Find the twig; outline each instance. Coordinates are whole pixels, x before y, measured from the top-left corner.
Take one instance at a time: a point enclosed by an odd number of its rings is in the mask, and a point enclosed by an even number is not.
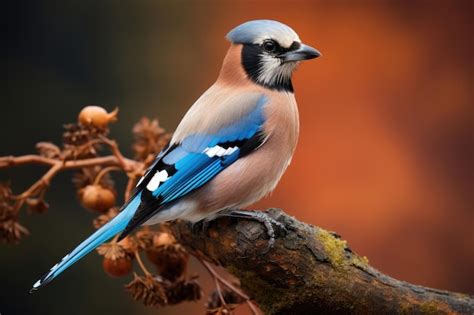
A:
[[[38,155],[26,155],[22,156],[10,156],[0,157],[0,168],[3,168],[21,165],[34,164],[55,165],[58,161],[58,160],[50,158],[48,158]]]
[[[124,198],[126,202],[127,201],[130,199],[131,193],[134,188],[135,184],[135,178],[129,176],[129,177],[124,194]]]
[[[17,215],[27,199],[36,195],[43,196],[46,188],[48,187],[55,175],[64,170],[77,169],[94,166],[101,166],[105,167],[96,177],[96,183],[108,172],[112,170],[133,170],[133,173],[137,173],[144,169],[143,163],[125,158],[119,151],[117,145],[111,139],[108,143],[115,155],[77,160],[63,160],[45,157],[38,155],[10,156],[0,157],[0,169],[17,166],[36,164],[50,166],[49,170],[37,181],[26,190],[15,197],[16,201],[14,205],[13,212]]]
[[[248,306],[251,310],[254,315],[255,315],[259,314],[257,309],[255,307],[251,301],[249,296],[248,296],[229,282],[225,279],[218,273],[217,273],[211,265],[211,264],[196,255],[197,256],[195,256],[205,268],[211,275],[214,279],[216,279],[233,291],[245,300]]]
[[[96,185],[100,183],[100,181],[104,175],[105,176],[108,173],[112,171],[121,171],[123,170],[119,167],[115,166],[110,166],[101,170],[97,175],[94,180],[93,184]]]
[[[120,165],[125,172],[127,172],[131,171],[132,167],[128,162],[127,164],[127,159],[123,156],[118,147],[118,145],[116,141],[108,138],[104,136],[100,136],[99,138],[104,144],[108,145],[111,150],[112,154],[116,157]]]
[[[145,275],[150,276],[151,274],[145,266],[138,251],[136,250],[134,253],[136,259],[140,267],[145,274]]]
[[[227,307],[227,304],[223,296],[221,287],[219,282],[216,277],[213,277],[217,292],[222,305],[225,307]]]
[[[25,199],[35,195],[36,194],[41,194],[43,189],[49,185],[52,179],[61,169],[61,165],[60,164],[56,164],[50,168],[42,177],[25,191],[15,198],[19,199],[18,200],[17,210],[19,210],[23,204]]]
[[[100,157],[91,158],[79,160],[68,160],[64,161],[50,158],[43,157],[39,155],[26,155],[22,156],[12,156],[0,157],[0,169],[5,168],[17,166],[34,164],[55,166],[53,165],[62,164],[62,170],[76,169],[100,165],[101,166],[122,166],[120,162],[116,156],[112,155]],[[130,159],[124,158],[125,163],[129,165],[136,165],[132,168],[141,168],[142,163]]]

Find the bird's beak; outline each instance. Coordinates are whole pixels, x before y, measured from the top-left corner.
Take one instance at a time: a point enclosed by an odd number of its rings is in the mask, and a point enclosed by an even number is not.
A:
[[[304,44],[300,44],[302,45],[296,50],[293,50],[280,55],[280,57],[283,61],[284,62],[299,61],[311,59],[321,56],[321,54],[319,51],[312,47]]]

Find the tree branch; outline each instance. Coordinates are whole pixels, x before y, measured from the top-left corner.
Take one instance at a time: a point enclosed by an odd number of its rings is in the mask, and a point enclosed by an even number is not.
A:
[[[133,160],[124,158],[121,162],[115,155],[97,157],[88,159],[70,160],[63,161],[58,159],[48,158],[38,155],[24,155],[22,156],[12,156],[0,157],[0,169],[5,168],[16,166],[35,164],[38,164],[54,166],[60,164],[62,165],[62,169],[75,169],[99,165],[102,166],[122,166],[123,160],[127,165],[132,164],[140,164]]]
[[[367,259],[354,253],[338,235],[314,226],[300,222],[277,209],[269,209],[266,213],[286,226],[286,230],[276,230],[276,242],[272,249],[264,253],[268,239],[266,231],[261,223],[247,219],[239,219],[222,217],[210,222],[206,228],[200,223],[193,226],[183,221],[178,221],[170,226],[178,241],[195,254],[223,267],[240,279],[242,287],[259,305],[266,314],[454,314],[474,314],[474,300],[472,296],[418,286],[389,277],[370,266]]]
[[[37,195],[41,195],[49,185],[55,175],[64,170],[78,169],[86,167],[96,166],[109,167],[117,167],[125,172],[133,170],[133,173],[127,174],[130,179],[125,195],[128,197],[130,193],[130,184],[133,184],[133,178],[144,169],[144,164],[124,157],[120,152],[115,141],[107,139],[107,145],[109,145],[114,155],[75,160],[64,160],[51,158],[38,155],[10,156],[0,157],[0,169],[24,165],[36,164],[50,166],[49,170],[38,180],[26,190],[15,198],[17,201],[14,207],[14,211],[17,215],[26,200],[26,199]]]

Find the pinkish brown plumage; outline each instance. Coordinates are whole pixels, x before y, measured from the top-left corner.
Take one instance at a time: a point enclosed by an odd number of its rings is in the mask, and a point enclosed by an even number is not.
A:
[[[215,84],[215,88],[227,95],[234,95],[238,98],[245,99],[247,95],[262,94],[266,96],[268,100],[264,107],[264,113],[266,120],[263,130],[267,138],[261,148],[237,161],[217,175],[214,180],[200,190],[196,192],[194,197],[198,201],[198,210],[205,218],[208,214],[209,209],[220,209],[245,207],[257,201],[269,193],[274,189],[290,162],[297,143],[299,128],[298,110],[293,93],[285,91],[274,91],[255,84],[247,77],[241,66],[242,45],[233,45],[229,50],[223,64],[220,76]],[[259,164],[258,168],[252,167]]]
[[[269,247],[273,241],[273,230],[271,224],[279,224],[260,214],[242,211],[220,212],[231,208],[248,206],[263,197],[274,189],[290,162],[297,144],[299,128],[298,112],[291,81],[292,73],[300,61],[320,56],[318,51],[301,43],[297,34],[289,27],[279,22],[267,20],[257,20],[241,24],[228,33],[227,38],[231,43],[217,80],[191,107],[178,126],[168,147],[161,152],[138,184],[134,193],[117,217],[97,231],[66,256],[32,287],[36,289],[49,282],[75,262],[101,244],[118,233],[122,233],[119,239],[124,237],[139,225],[156,223],[176,219],[195,221],[212,218],[217,215],[243,216],[265,222],[270,238]]]

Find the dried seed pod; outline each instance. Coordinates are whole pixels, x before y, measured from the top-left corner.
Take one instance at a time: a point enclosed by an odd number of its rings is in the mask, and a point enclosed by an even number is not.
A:
[[[134,279],[129,283],[125,287],[132,296],[136,301],[140,301],[146,306],[164,306],[168,304],[166,293],[165,282],[161,278],[151,275],[146,275],[141,277],[134,273]]]
[[[12,193],[11,187],[9,182],[0,182],[0,242],[10,244],[14,244],[19,242],[23,236],[29,235],[29,231],[17,221],[18,219],[18,214],[15,208],[15,199]]]
[[[153,247],[146,251],[147,256],[150,261],[156,265],[159,274],[163,277],[171,281],[178,279],[184,274],[189,259],[189,255],[184,248],[179,244],[176,241],[172,235],[168,233],[159,233],[153,237]]]
[[[153,246],[156,247],[167,246],[172,245],[177,243],[176,240],[172,234],[166,232],[162,232],[153,236]]]
[[[85,208],[97,211],[104,213],[110,208],[114,206],[116,202],[116,197],[113,191],[110,190],[99,185],[89,185],[80,190],[79,195],[81,203]]]
[[[44,201],[44,199],[36,198],[29,198],[25,201],[28,206],[30,212],[35,213],[41,214],[46,212],[49,207],[49,204]]]
[[[103,263],[103,268],[106,273],[111,276],[116,277],[120,277],[124,276],[128,274],[132,271],[132,261],[128,256],[124,256],[122,257],[114,259],[105,257],[104,256]]]
[[[25,227],[20,224],[14,219],[9,219],[11,220],[0,221],[0,239],[3,243],[7,243],[14,244],[19,242],[23,236],[25,236],[29,234],[29,232]]]
[[[172,283],[168,286],[166,291],[168,303],[171,305],[174,304],[178,304],[184,301],[196,301],[202,298],[202,289],[195,278],[188,280],[183,280]]]
[[[133,256],[133,255],[137,249],[137,247],[138,247],[134,238],[130,237],[125,237],[125,238],[121,240],[118,244],[127,254]]]
[[[79,114],[78,119],[79,122],[84,125],[92,125],[96,127],[103,128],[107,127],[108,124],[117,120],[118,108],[115,108],[111,113],[107,113],[105,109],[99,106],[95,106],[91,105],[92,106],[87,106],[83,108]]]
[[[97,248],[97,252],[105,257],[113,260],[127,256],[127,252],[123,246],[121,244],[114,241],[112,241],[102,245]]]
[[[156,233],[155,231],[152,231],[146,228],[141,229],[135,233],[135,237],[137,245],[140,250],[145,250],[145,251],[153,248],[153,238]]]
[[[94,143],[94,140],[102,136],[106,136],[109,132],[109,128],[101,128],[90,125],[86,126],[78,123],[79,124],[68,124],[64,125],[63,140],[64,148],[61,155],[65,160],[84,158],[96,156],[101,147],[101,143]]]
[[[160,125],[158,120],[156,119],[151,120],[146,117],[142,117],[140,121],[135,124],[132,131],[134,135],[135,139],[134,143],[132,147],[135,153],[135,158],[139,160],[143,161],[147,159],[149,155],[153,155],[161,151],[162,148],[168,143],[171,138],[171,134],[167,133]]]

